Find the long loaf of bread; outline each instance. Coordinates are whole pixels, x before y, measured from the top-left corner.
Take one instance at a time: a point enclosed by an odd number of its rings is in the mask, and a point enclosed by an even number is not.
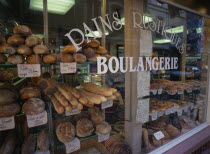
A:
[[[71,92],[72,95],[77,98],[80,98],[80,95],[78,91],[76,91],[78,90],[66,84],[63,84],[63,86],[67,91]]]
[[[72,95],[71,93],[59,85],[58,87],[57,85],[57,88],[64,97],[69,101],[71,101],[73,96]]]
[[[65,107],[65,111],[68,112],[72,112],[72,105],[69,104],[69,105]]]
[[[62,114],[64,112],[64,108],[60,103],[55,97],[56,96],[53,96],[50,98],[56,111],[58,114]]]
[[[54,94],[54,95],[59,102],[65,107],[68,106],[69,103],[68,102],[66,98],[62,95],[60,91],[57,90]]]

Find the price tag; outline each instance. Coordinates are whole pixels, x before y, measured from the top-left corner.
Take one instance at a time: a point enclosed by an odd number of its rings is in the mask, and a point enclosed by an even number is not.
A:
[[[165,137],[163,133],[161,132],[163,131],[159,131],[153,134],[157,140],[159,140]]]
[[[68,142],[65,143],[66,151],[66,153],[71,153],[80,149],[80,141],[76,136],[72,141]]]
[[[39,77],[41,74],[40,64],[19,64],[17,65],[18,69],[18,76],[21,77]]]
[[[158,117],[159,117],[163,116],[165,112],[163,111],[159,111],[158,113]]]
[[[75,62],[71,63],[60,63],[60,70],[61,74],[72,73],[76,73],[77,69],[77,63]]]
[[[168,108],[165,112],[165,115],[168,115],[172,113],[176,112],[176,107],[170,107],[172,108]]]
[[[188,105],[184,107],[184,112],[187,112],[189,108],[189,105]]]
[[[48,120],[47,117],[47,112],[45,111],[42,112],[36,115],[26,115],[27,119],[27,123],[29,128],[30,128],[46,124]]]
[[[101,103],[101,109],[105,109],[110,107],[113,106],[113,100],[108,100],[108,101]]]
[[[0,131],[12,129],[16,128],[15,127],[15,125],[14,116],[10,117],[6,117],[0,118]]]
[[[65,112],[65,115],[68,116],[77,114],[81,113],[81,110],[79,110],[75,107],[72,107],[72,112]]]
[[[184,90],[180,90],[179,89],[178,94],[184,94]]]
[[[161,88],[159,89],[158,90],[158,94],[162,94],[163,89]]]
[[[158,113],[156,112],[154,113],[152,113],[150,114],[152,121],[156,120],[158,117]]]
[[[102,142],[109,139],[110,137],[110,133],[108,134],[98,134],[97,132],[98,138],[98,142]]]
[[[50,154],[50,151],[49,150],[45,152],[37,151],[33,154]]]
[[[181,116],[183,113],[183,108],[177,110],[178,116]]]
[[[191,111],[194,107],[194,103],[191,103],[190,105],[190,109]]]

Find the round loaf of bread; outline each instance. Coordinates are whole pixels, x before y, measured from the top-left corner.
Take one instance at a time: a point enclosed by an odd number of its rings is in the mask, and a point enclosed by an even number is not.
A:
[[[40,97],[41,95],[41,94],[40,90],[36,87],[29,86],[31,87],[26,87],[20,90],[20,98],[23,99],[27,99],[35,97]]]
[[[0,64],[4,64],[7,60],[7,58],[4,54],[0,54]]]
[[[0,53],[7,54],[15,54],[16,53],[16,49],[9,44],[4,44],[0,46]]]
[[[18,25],[13,28],[13,33],[16,34],[25,36],[33,34],[32,33],[32,32],[30,28],[28,26],[24,25]]]
[[[97,50],[90,47],[87,48],[83,50],[84,56],[85,54],[87,58],[90,58],[95,56],[96,52],[95,50]]]
[[[19,45],[17,49],[17,52],[20,54],[25,55],[29,55],[33,54],[33,52],[31,48],[25,45]]]
[[[100,124],[105,121],[105,115],[101,112],[97,112],[92,114],[91,113],[91,118],[92,122],[96,125]]]
[[[88,58],[88,61],[97,61],[97,57],[102,57],[98,54],[97,53],[94,57]]]
[[[0,35],[0,44],[5,44],[6,42],[6,41],[4,37]]]
[[[69,142],[74,139],[75,135],[75,129],[74,125],[73,125],[69,122],[62,122],[57,126],[56,130],[56,134],[59,141],[63,143],[68,142]]]
[[[87,60],[86,56],[84,54],[78,53],[74,53],[73,56],[74,61],[77,62],[86,62]]]
[[[19,35],[12,35],[14,36],[10,36],[7,41],[7,43],[13,45],[17,45],[24,44],[25,40],[24,42],[24,38]]]
[[[84,39],[83,43],[81,38],[78,39],[73,40],[78,44],[80,44],[81,47],[84,48],[88,47],[88,42],[87,44],[88,40],[86,39]],[[82,42],[82,43],[81,44],[81,42]]]
[[[0,117],[10,117],[15,115],[20,112],[21,108],[19,104],[17,103],[13,103],[11,104],[1,105],[0,108]]]
[[[78,122],[77,120],[76,127],[76,135],[79,137],[85,137],[89,136],[93,133],[94,129],[93,124],[90,120],[84,118],[80,119]]]
[[[70,54],[58,54],[57,57],[57,61],[59,62],[68,63],[73,62],[73,56]]]
[[[42,130],[37,136],[37,145],[39,149],[41,152],[45,152],[49,150],[50,141],[49,140],[49,134],[46,130]]]
[[[8,63],[13,64],[21,64],[25,62],[25,59],[23,55],[16,54],[14,55],[9,55],[7,61]]]
[[[56,63],[57,59],[57,58],[56,54],[46,54],[48,55],[44,55],[43,58],[43,62],[47,64],[49,64]]]
[[[27,63],[32,64],[38,64],[42,63],[42,61],[41,56],[36,54],[33,54],[29,56],[28,55],[26,59]]]
[[[68,44],[70,45],[66,45],[62,50],[62,53],[75,53],[76,51],[76,49],[73,44]]]
[[[107,54],[108,52],[104,47],[100,46],[96,49],[96,53],[99,54]]]
[[[91,115],[95,113],[100,113],[101,112],[100,108],[94,106],[88,109],[88,114]]]
[[[94,39],[90,39],[90,43],[89,41],[88,46],[93,47],[95,48],[100,46],[100,42],[98,40]]]
[[[97,125],[96,126],[96,133],[101,134],[109,134],[111,131],[111,126],[106,122],[102,122],[101,124]]]
[[[37,45],[41,43],[41,39],[39,37],[35,36],[28,36],[25,41],[27,46],[31,47]]]
[[[18,99],[18,94],[16,92],[9,89],[5,89],[7,88],[3,89],[0,89],[0,106],[3,105],[10,104],[16,102]]]
[[[37,98],[31,98],[29,99],[23,104],[22,109],[23,112],[28,115],[35,115],[40,113],[44,111],[45,107],[45,104],[41,99]]]
[[[48,48],[44,45],[37,45],[33,47],[33,52],[36,54],[48,54],[49,52]]]

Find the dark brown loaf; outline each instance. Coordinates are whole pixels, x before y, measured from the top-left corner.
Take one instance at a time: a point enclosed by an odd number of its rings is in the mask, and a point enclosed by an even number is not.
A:
[[[7,60],[7,58],[4,54],[0,54],[0,64],[4,64]]]
[[[94,39],[90,39],[90,43],[89,41],[88,46],[93,47],[95,48],[100,46],[100,42],[98,40]]]
[[[25,59],[23,55],[16,54],[14,55],[9,55],[7,61],[8,63],[13,64],[21,64],[25,62]]]
[[[3,143],[0,148],[0,154],[13,154],[16,146],[17,142],[16,134],[15,133],[11,133],[9,134],[5,137],[5,138]]]
[[[96,50],[90,47],[89,47],[85,49],[84,48],[83,52],[86,56],[88,58],[94,57],[96,53],[95,51]]]
[[[48,54],[49,52],[48,48],[44,45],[37,45],[33,47],[33,52],[36,54]]]
[[[32,34],[31,30],[28,26],[24,25],[18,25],[13,28],[13,33],[16,34],[27,36],[25,35],[31,35]]]
[[[104,47],[100,46],[96,49],[96,53],[99,54],[107,54],[108,52]]]
[[[13,103],[17,101],[18,99],[18,94],[15,92],[9,89],[0,89],[0,105],[4,105]]]
[[[35,115],[40,113],[44,111],[45,107],[45,104],[41,99],[37,98],[31,98],[29,99],[23,104],[22,109],[23,112],[28,115]]]
[[[49,132],[48,134],[47,130],[42,130],[37,136],[37,145],[39,149],[41,152],[45,152],[49,150],[49,143],[50,145],[49,136]]]
[[[26,87],[20,90],[20,98],[23,99],[27,99],[35,97],[40,97],[41,95],[41,94],[40,90],[36,87],[29,86],[31,87]]]
[[[73,56],[74,61],[77,62],[86,62],[87,60],[86,56],[84,54],[78,53],[74,53]]]
[[[80,119],[78,122],[77,120],[76,127],[76,135],[79,137],[85,137],[89,136],[93,133],[94,129],[93,124],[90,120],[84,118]]]
[[[24,42],[24,38],[19,35],[12,35],[14,36],[10,36],[7,41],[7,43],[13,45],[17,45],[24,44],[25,40]]]
[[[62,50],[62,53],[75,53],[76,51],[76,49],[73,44],[68,44],[70,45],[66,45]]]
[[[21,148],[21,154],[34,154],[35,149],[36,145],[36,137],[34,135],[30,134],[26,137],[25,138]]]
[[[57,61],[59,62],[68,63],[73,62],[73,56],[70,54],[58,54],[57,57]]]
[[[6,42],[6,41],[4,37],[0,35],[0,44],[5,44]]]
[[[10,117],[15,115],[20,112],[21,107],[20,106],[18,103],[11,103],[13,104],[1,105],[0,108],[0,117]]]
[[[41,43],[41,39],[39,37],[35,36],[28,36],[25,41],[27,46],[31,47],[37,45]]]
[[[74,125],[73,125],[69,122],[62,122],[57,126],[56,130],[56,134],[59,141],[63,143],[68,142],[70,142],[75,136],[75,129]]]
[[[32,64],[40,64],[42,61],[41,57],[39,56],[41,55],[33,54],[29,56],[26,58],[27,63]]]
[[[25,45],[19,45],[17,49],[17,52],[20,54],[25,55],[29,55],[33,54],[33,52],[31,48]]]
[[[0,45],[0,53],[7,54],[15,54],[16,53],[16,49],[9,44],[2,44],[4,45]]]
[[[106,122],[102,122],[101,124],[97,125],[96,126],[96,133],[101,134],[109,134],[111,131],[111,126]]]
[[[56,54],[46,54],[48,55],[44,55],[43,58],[43,62],[47,64],[49,64],[56,63],[57,59],[57,58]]]

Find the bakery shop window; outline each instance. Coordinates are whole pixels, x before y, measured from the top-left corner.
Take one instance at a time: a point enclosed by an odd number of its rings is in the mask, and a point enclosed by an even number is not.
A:
[[[155,1],[148,1],[144,9],[145,16],[151,19],[147,20],[144,26],[149,28],[155,21],[159,30],[152,30],[152,38],[153,44],[152,57],[178,57],[178,68],[169,70],[154,70],[150,71],[150,87],[149,104],[149,121],[143,124],[142,134],[143,138],[142,151],[149,152],[154,150],[193,129],[194,129],[206,121],[206,115],[207,95],[208,93],[206,83],[207,85],[207,74],[208,58],[206,45],[204,33],[207,31],[206,20],[202,17],[194,14],[166,4],[160,4]],[[161,61],[157,61],[156,65],[161,65]]]

